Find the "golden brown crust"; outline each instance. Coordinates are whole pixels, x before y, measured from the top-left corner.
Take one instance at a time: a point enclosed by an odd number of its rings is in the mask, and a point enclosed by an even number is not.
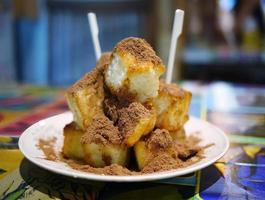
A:
[[[72,121],[71,123],[67,124],[64,128],[64,133],[65,135],[65,130],[68,129],[81,130],[76,123],[77,122]]]
[[[190,96],[191,94],[191,93],[187,91],[185,91],[180,87],[176,84],[173,83],[169,84],[165,83],[164,81],[160,81],[159,88],[159,93],[162,94],[169,94],[169,95],[178,99],[182,99],[185,98],[185,92],[189,94]]]
[[[182,128],[185,123],[189,118],[188,117],[189,107],[191,99],[192,94],[190,92],[183,89],[178,86],[179,85],[173,84],[166,84],[165,82],[161,81],[160,80],[159,89],[159,93],[157,98],[153,102],[158,113],[158,115],[156,123],[156,127],[161,128],[167,129],[167,130],[172,132],[177,131]]]
[[[132,37],[128,37],[130,38],[126,38],[119,42],[114,48],[113,52],[118,52],[122,54],[128,53],[135,57],[139,62],[151,62],[155,65],[159,65],[163,63],[162,62],[160,58],[158,57],[153,49],[144,39]]]

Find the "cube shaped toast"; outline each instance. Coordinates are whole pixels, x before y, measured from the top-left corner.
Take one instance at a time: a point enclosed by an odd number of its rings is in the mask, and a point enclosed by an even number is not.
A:
[[[161,81],[160,82],[158,96],[153,100],[153,104],[157,113],[156,127],[163,129],[166,129],[173,132],[183,128],[184,123],[189,120],[189,109],[191,98],[192,96],[190,92],[185,90],[181,88],[175,84],[167,84]]]
[[[99,61],[96,67],[92,71],[88,73],[79,80],[72,86],[68,89],[66,93],[66,97],[68,105],[74,116],[74,120],[81,129],[84,130],[89,126],[94,116],[98,113],[103,113],[102,104],[104,99],[103,76],[104,70],[108,62],[109,62],[110,54],[104,54]]]
[[[97,114],[93,119],[90,125],[81,139],[81,142],[84,153],[84,159],[89,165],[96,167],[102,167],[113,164],[118,164],[123,166],[127,164],[128,158],[128,150],[127,146],[123,144],[122,137],[117,127],[114,126],[112,121],[109,120],[105,115],[101,114]]]
[[[81,130],[75,122],[71,122],[71,123],[66,125],[64,128],[64,142],[62,152],[64,156],[65,157],[78,160],[83,160],[84,156],[83,149],[81,145],[81,137],[83,136],[84,132],[85,131]]]
[[[152,109],[147,109],[145,106],[138,102],[126,103],[124,104],[119,102],[113,98],[107,98],[104,102],[104,109],[106,114],[118,127],[123,137],[125,144],[129,147],[133,146],[141,137],[151,132],[155,126],[156,118],[156,112]]]
[[[134,145],[134,150],[138,167],[141,170],[146,166],[154,159],[161,154],[168,154],[168,156],[175,156],[175,154],[173,146],[173,141],[168,131],[164,129],[156,129],[145,137],[144,137]]]
[[[166,70],[161,60],[155,53],[151,46],[143,39],[131,37],[123,40],[118,43],[114,48],[111,56],[110,63],[106,69],[105,74],[105,82],[112,94],[116,96],[120,99],[130,99],[134,98],[134,100],[143,103],[157,96],[159,85],[159,78],[161,74]]]

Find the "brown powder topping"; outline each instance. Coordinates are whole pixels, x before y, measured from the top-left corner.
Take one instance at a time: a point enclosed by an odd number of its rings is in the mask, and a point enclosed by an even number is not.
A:
[[[119,117],[118,111],[123,108],[128,106],[129,104],[128,102],[124,101],[120,101],[113,96],[109,95],[106,97],[105,97],[103,106],[104,112],[114,123],[114,125],[117,121]]]
[[[71,167],[76,170],[91,173],[103,175],[113,175],[124,176],[135,175],[139,174],[139,172],[135,172],[130,170],[125,167],[119,166],[121,165],[113,164],[108,166],[96,168],[86,164],[75,161],[70,159],[66,159],[62,157],[61,160],[66,163]]]
[[[95,143],[102,144],[106,144],[110,143],[111,144],[118,145],[122,143],[122,138],[119,131],[117,127],[114,126],[112,121],[111,121],[105,116],[101,114],[99,114],[95,116],[91,124],[87,129],[85,133],[82,137],[81,139],[81,143],[85,143],[85,144],[94,142]]]
[[[150,111],[144,107],[141,103],[135,102],[133,102],[127,107],[118,110],[118,114],[119,118],[117,124],[117,125],[123,136],[124,137],[128,137],[134,131],[135,127],[141,118],[147,117],[147,116],[151,114],[151,111]]]
[[[130,166],[128,168],[115,164],[100,168],[96,168],[89,165],[81,161],[64,158],[63,155],[58,155],[55,153],[54,146],[57,138],[53,138],[46,140],[40,139],[39,141],[38,148],[44,152],[46,159],[51,160],[57,162],[63,162],[69,165],[73,169],[85,172],[103,175],[117,175],[122,176],[137,175],[146,174],[164,171],[185,167],[195,163],[199,161],[203,158],[203,151],[210,146],[214,145],[212,144],[208,145],[204,147],[199,147],[198,144],[199,138],[195,136],[191,136],[180,141],[176,142],[176,155],[178,151],[180,156],[181,152],[193,152],[188,156],[189,158],[182,159],[177,156],[177,157],[172,154],[170,155],[164,152],[161,152],[155,155],[153,159],[140,171],[136,172],[137,171],[132,170]],[[196,149],[196,154],[194,154],[192,149]],[[178,145],[182,143],[187,145]]]
[[[107,166],[103,168],[102,169],[103,174],[105,173],[109,175],[121,175],[119,176],[126,175],[136,175],[137,173],[127,169],[127,168],[121,166],[116,164],[111,164],[113,165]]]
[[[106,115],[107,116],[115,123],[117,122],[118,118],[118,104],[117,100],[116,100],[113,98],[108,98],[104,100],[103,109],[104,107],[104,112]]]
[[[153,49],[144,39],[132,37],[130,37],[125,39],[124,39],[117,44],[114,48],[113,52],[117,52],[116,51],[123,53],[129,53],[133,56],[139,61],[147,62],[151,62],[155,65],[162,64],[162,62],[160,58],[158,57]]]
[[[181,162],[177,159],[175,159],[171,156],[165,153],[163,153],[158,155],[154,158],[142,169],[142,173],[152,173],[157,172],[170,170],[178,168],[179,165],[180,167]]]
[[[42,150],[47,160],[55,161],[57,160],[57,156],[53,147],[54,147],[54,143],[55,144],[57,139],[54,137],[46,140],[42,139],[40,139],[38,144],[37,145],[38,148]]]
[[[173,83],[169,84],[165,83],[164,81],[160,81],[159,88],[159,93],[163,93],[168,94],[175,97],[179,99],[181,99],[185,98],[185,92],[185,91],[176,84]],[[187,91],[186,92],[188,92],[191,96],[191,93]]]
[[[190,136],[188,140],[185,141],[185,143],[180,140],[176,140],[174,144],[174,149],[176,150],[178,158],[184,161],[187,160],[192,157],[196,155],[202,148],[198,146],[198,144],[200,141],[200,139],[194,136]]]
[[[103,107],[105,115],[109,117],[114,123],[114,124],[118,121],[119,115],[119,110],[120,110],[129,106],[131,102],[123,100],[119,100],[115,97],[111,95],[107,92],[107,93],[104,100]]]
[[[168,153],[161,151],[157,153],[154,153],[154,156],[148,164],[142,169],[142,173],[151,173],[170,170],[185,167],[197,162],[203,158],[203,150],[209,146],[203,147],[198,146],[198,141],[199,143],[200,139],[194,136],[190,136],[185,139],[179,140],[174,142],[172,145],[174,152]]]
[[[166,129],[157,129],[155,130],[144,138],[145,142],[146,141],[148,149],[157,151],[158,150],[162,149],[166,149],[172,146],[173,142],[173,141],[169,133]]]

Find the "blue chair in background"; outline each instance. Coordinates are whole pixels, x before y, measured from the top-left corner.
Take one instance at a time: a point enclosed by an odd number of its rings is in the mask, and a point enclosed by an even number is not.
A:
[[[0,34],[0,41],[7,41],[0,44],[0,48],[7,48],[15,47],[8,52],[0,53],[0,61],[4,58],[8,58],[9,63],[5,63],[5,68],[0,63],[0,73],[7,73],[6,66],[12,70],[8,70],[12,75],[11,79],[15,78],[20,82],[25,83],[42,85],[65,86],[70,85],[95,66],[96,62],[89,28],[87,18],[87,12],[92,11],[97,13],[100,32],[99,36],[103,51],[111,51],[114,45],[120,40],[126,37],[133,36],[140,36],[145,37],[146,29],[142,23],[146,17],[146,1],[142,0],[136,1],[99,1],[98,3],[94,1],[78,1],[26,0],[27,3],[34,2],[34,4],[30,4],[31,10],[36,8],[36,15],[32,16],[22,16],[16,17],[13,21],[1,18],[0,22],[4,21],[5,27],[2,29],[6,31],[11,30],[3,36],[2,30]],[[4,9],[5,15],[11,16],[11,5],[6,0],[7,7]],[[22,6],[27,8],[25,3],[15,6]],[[0,16],[4,12],[0,10]],[[8,42],[5,38],[9,37]]]

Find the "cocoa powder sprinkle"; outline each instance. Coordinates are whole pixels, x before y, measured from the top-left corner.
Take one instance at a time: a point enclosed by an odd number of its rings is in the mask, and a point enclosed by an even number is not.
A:
[[[203,153],[204,149],[205,149],[213,145],[213,144],[208,145],[204,147],[198,147],[199,138],[195,136],[191,136],[179,141],[173,144],[177,146],[175,148],[176,154],[183,152],[190,152],[196,150],[196,154],[192,153],[188,159],[181,159],[177,157],[170,155],[164,152],[158,154],[140,171],[133,171],[130,167],[125,167],[115,164],[100,168],[96,168],[89,165],[83,162],[75,160],[64,158],[62,154],[57,156],[54,149],[55,141],[56,143],[56,138],[52,138],[47,140],[41,139],[39,141],[38,148],[44,152],[46,159],[51,160],[57,162],[64,162],[73,169],[89,173],[104,175],[112,175],[125,176],[147,174],[176,169],[186,167],[201,160],[203,157],[204,159]],[[183,143],[187,145],[180,145],[178,144]]]
[[[66,163],[72,168],[76,170],[85,172],[90,173],[98,174],[103,175],[115,175],[124,176],[135,175],[139,174],[139,172],[135,172],[130,170],[125,167],[115,164],[110,165],[108,166],[96,168],[86,164],[77,162],[77,161],[69,159],[61,158],[61,161]]]
[[[151,150],[165,149],[171,147],[173,142],[173,141],[169,133],[166,129],[156,129],[148,135],[146,137],[144,140],[146,140],[148,148]]]
[[[178,167],[181,163],[182,162],[178,160],[173,158],[173,157],[165,153],[161,153],[163,154],[160,154],[154,158],[142,169],[142,173],[146,174],[147,173],[152,173],[156,172],[165,171],[178,168]]]
[[[105,115],[101,114],[97,114],[94,118],[92,122],[81,139],[81,143],[88,144],[88,143],[107,144],[111,144],[118,145],[122,143],[122,138],[118,129],[118,128],[113,125],[113,122],[108,119]]]
[[[141,119],[150,115],[151,115],[151,111],[150,111],[144,107],[141,103],[135,102],[133,102],[127,107],[118,110],[118,116],[119,116],[118,120],[117,125],[122,134],[125,138],[130,136],[134,131],[135,127]]]
[[[118,112],[121,108],[129,106],[127,105],[129,104],[125,101],[122,102],[117,100],[115,97],[111,96],[106,96],[108,97],[105,97],[103,106],[104,110],[104,112],[114,123],[114,125],[117,121],[119,117]]]
[[[100,78],[100,74],[98,69],[94,68],[91,72],[87,73],[79,80],[73,85],[72,86],[68,88],[67,92],[70,93],[74,93],[80,90],[85,89],[88,87],[94,86],[94,87],[96,90],[99,86],[98,85],[98,78],[102,79],[102,84],[103,82],[103,80],[101,76]]]
[[[158,57],[153,49],[144,39],[132,37],[130,37],[125,39],[124,39],[117,44],[114,48],[113,52],[128,53],[135,57],[138,61],[149,62],[151,62],[156,65],[161,64],[162,64],[162,62],[160,58]]]
[[[42,150],[44,154],[46,159],[48,160],[55,161],[57,160],[57,156],[54,149],[54,145],[57,139],[54,137],[52,138],[44,140],[46,139],[39,139],[39,141],[37,145],[38,148]]]

